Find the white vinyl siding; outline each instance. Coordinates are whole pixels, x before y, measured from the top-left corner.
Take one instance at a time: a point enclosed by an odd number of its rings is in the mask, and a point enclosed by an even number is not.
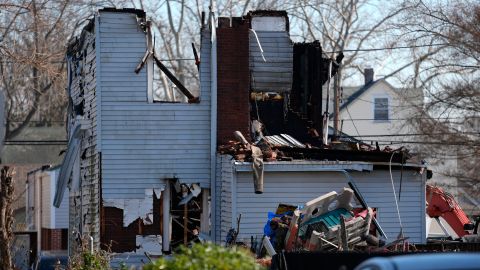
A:
[[[242,214],[240,228],[239,241],[247,241],[251,235],[261,237],[267,217],[269,211],[274,212],[280,202],[293,205],[302,205],[308,201],[331,191],[341,191],[343,187],[348,187],[348,179],[341,173],[337,172],[305,171],[265,171],[264,180],[264,194],[254,194],[252,172],[233,172],[233,176],[222,175],[222,184],[230,179],[235,179],[235,191],[230,194],[226,191],[221,194],[221,201],[227,200],[234,201],[231,212],[237,215]],[[350,173],[370,207],[378,208],[378,221],[386,233],[389,239],[396,239],[400,229],[388,168],[375,169],[371,172],[363,172],[355,171]],[[420,243],[425,243],[425,175],[418,174],[417,170],[404,168],[402,183],[401,199],[399,205],[405,236],[409,238],[409,242]],[[400,171],[394,168],[393,173],[394,183],[398,197],[400,184]],[[222,220],[228,221],[230,214],[225,209],[221,209]],[[221,227],[233,227],[233,221]],[[223,169],[223,174],[228,173],[228,169]],[[224,163],[224,167],[229,165]]]
[[[51,197],[53,185],[52,186],[51,180],[48,174],[42,172],[35,173],[35,180],[40,182],[39,188],[40,186],[41,200],[41,213],[40,211],[41,218],[41,228],[52,228],[54,224],[52,224],[52,219],[54,208],[52,204],[52,197]]]
[[[375,98],[374,101],[374,120],[377,121],[388,121],[389,119],[389,99],[387,98]]]
[[[217,241],[225,241],[227,233],[232,227],[232,193],[233,193],[232,189],[234,181],[234,170],[232,160],[229,156],[222,155],[217,158],[217,175],[216,188],[216,220],[216,230],[215,232]]]
[[[200,77],[202,86],[200,102],[195,104],[147,103],[147,74],[145,66],[138,74],[134,73],[135,68],[142,59],[146,50],[146,35],[137,24],[136,15],[131,13],[100,12],[100,38],[101,118],[102,174],[102,194],[104,199],[142,199],[145,195],[145,189],[163,188],[165,178],[176,178],[183,183],[199,183],[203,187],[210,187],[210,124],[209,57],[207,53],[210,44],[206,33],[202,34]]]

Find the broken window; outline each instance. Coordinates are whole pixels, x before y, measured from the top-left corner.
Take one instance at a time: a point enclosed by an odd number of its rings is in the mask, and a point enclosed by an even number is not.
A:
[[[388,98],[375,98],[374,101],[374,120],[379,121],[388,121],[389,119],[389,102]]]
[[[153,81],[148,83],[152,83],[152,102],[162,102],[185,103],[194,103],[198,102],[198,95],[191,92],[186,88],[184,82],[189,79],[184,76],[178,76],[178,79],[173,80],[169,78],[172,78],[163,70],[168,69],[171,71],[172,67],[164,67],[164,69],[160,68],[158,64],[152,63],[153,75]],[[186,65],[182,63],[182,69],[187,69]],[[170,76],[174,76],[173,74]]]
[[[153,65],[153,88],[152,98],[153,102],[187,102],[185,96],[179,96],[177,92],[174,84],[172,84],[161,70]]]
[[[184,85],[164,64],[156,55],[154,46],[152,40],[151,23],[149,21],[140,23],[146,34],[147,50],[140,62],[135,69],[135,73],[139,73],[142,68],[146,65],[147,67],[147,100],[149,103],[158,102],[173,102],[198,103],[199,99],[198,95],[193,95]]]

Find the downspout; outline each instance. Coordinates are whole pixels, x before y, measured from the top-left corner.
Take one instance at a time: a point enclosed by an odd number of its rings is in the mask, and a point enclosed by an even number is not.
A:
[[[210,153],[211,169],[210,173],[211,181],[210,185],[211,211],[211,226],[210,235],[213,242],[216,242],[216,179],[216,162],[217,120],[217,50],[216,27],[216,21],[215,16],[216,4],[216,0],[211,0],[210,22],[211,32],[210,70],[211,80],[211,112],[210,149]]]
[[[163,217],[162,222],[163,226],[162,239],[162,252],[165,254],[169,254],[170,250],[170,240],[171,231],[170,233],[171,222],[170,205],[171,201],[170,197],[171,193],[170,186],[170,180],[166,179],[165,182],[165,188],[162,195],[161,195],[163,202],[162,200],[163,206]]]
[[[34,208],[35,212],[35,228],[37,232],[37,257],[40,253],[41,249],[41,240],[42,242],[41,235],[41,212],[40,214],[41,208],[41,197],[40,182],[38,178],[37,180],[37,172],[34,172],[33,175],[35,198],[35,204]]]

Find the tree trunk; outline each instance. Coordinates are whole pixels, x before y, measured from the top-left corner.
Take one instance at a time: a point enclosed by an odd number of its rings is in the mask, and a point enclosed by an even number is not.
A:
[[[13,237],[12,224],[13,226],[13,212],[11,207],[13,199],[13,193],[14,191],[12,179],[12,172],[8,166],[4,166],[1,170],[0,187],[0,262],[0,270],[9,270],[13,269],[12,256],[10,247],[12,243]]]

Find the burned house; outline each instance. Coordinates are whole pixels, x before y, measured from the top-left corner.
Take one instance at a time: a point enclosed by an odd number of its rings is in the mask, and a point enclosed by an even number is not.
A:
[[[81,240],[88,241],[91,236],[95,247],[109,248],[114,252],[131,252],[155,254],[170,250],[170,241],[184,242],[183,232],[195,230],[208,231],[207,201],[211,180],[211,146],[210,142],[211,124],[211,94],[207,83],[203,83],[199,95],[188,102],[155,102],[153,95],[153,74],[159,66],[153,63],[158,60],[152,51],[149,26],[144,11],[131,9],[104,9],[97,12],[93,20],[84,28],[79,37],[69,44],[67,55],[69,108],[68,121],[68,147],[59,177],[54,205],[58,207],[64,196],[69,198],[69,209],[70,251],[74,249]],[[184,206],[178,204],[182,198],[176,197],[177,192],[196,195],[194,208],[188,210],[191,217],[201,221],[184,228],[174,225],[170,232],[170,223],[184,225]],[[200,69],[201,76],[208,76],[209,71],[202,65]]]
[[[389,237],[398,232],[400,228],[394,205],[393,187],[402,186],[399,208],[404,233],[415,242],[423,242],[425,238],[424,209],[425,199],[423,166],[405,163],[404,155],[377,151],[363,151],[357,144],[349,145],[354,150],[324,147],[325,136],[322,112],[322,87],[335,72],[342,55],[333,60],[325,57],[318,42],[293,44],[289,36],[289,21],[286,12],[268,11],[254,11],[243,17],[218,18],[218,26],[212,13],[202,24],[199,73],[200,87],[198,96],[185,88],[168,70],[156,56],[149,24],[143,11],[130,9],[105,9],[98,11],[76,40],[70,43],[67,54],[69,107],[68,124],[68,147],[59,175],[54,204],[57,208],[65,195],[69,200],[69,248],[73,251],[80,241],[91,238],[96,248],[109,248],[114,252],[146,253],[157,255],[171,250],[171,245],[189,242],[201,231],[214,241],[223,242],[230,227],[235,227],[237,214],[242,214],[239,238],[244,239],[260,234],[268,211],[279,203],[300,204],[317,195],[346,186],[345,172],[351,174],[367,200],[377,211],[378,218]],[[187,102],[157,102],[154,97],[154,72],[161,70],[177,87]],[[262,168],[263,194],[254,194],[252,147],[262,148],[256,159]],[[251,150],[243,151],[233,136],[237,130]]]

